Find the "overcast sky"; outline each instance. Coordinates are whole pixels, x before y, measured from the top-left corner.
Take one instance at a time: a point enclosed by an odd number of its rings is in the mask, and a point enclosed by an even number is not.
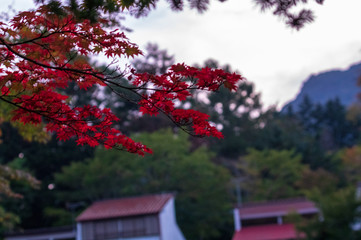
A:
[[[184,62],[190,65],[197,63],[203,63],[205,59],[212,58],[218,60],[222,65],[228,63],[235,69],[239,70],[248,80],[254,82],[257,91],[262,93],[262,99],[266,107],[276,103],[280,107],[286,102],[294,98],[302,85],[309,75],[332,69],[344,69],[353,64],[361,61],[361,33],[359,29],[361,21],[361,0],[326,0],[323,6],[314,4],[310,5],[317,17],[315,22],[298,31],[286,27],[284,23],[270,13],[261,13],[251,0],[229,0],[223,3],[212,0],[209,10],[202,14],[197,13],[197,11],[186,9],[181,12],[174,12],[170,10],[166,2],[161,0],[156,10],[152,11],[146,18],[134,19],[128,17],[124,24],[135,31],[127,34],[131,41],[137,43],[143,49],[148,42],[156,43],[162,48],[167,49],[170,54],[174,54],[177,62]],[[17,9],[26,9],[29,5],[30,0],[8,0]],[[5,10],[7,5],[1,5],[0,9]]]

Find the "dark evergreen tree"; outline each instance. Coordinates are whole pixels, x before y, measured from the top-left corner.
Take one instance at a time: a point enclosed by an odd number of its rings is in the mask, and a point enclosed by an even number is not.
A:
[[[212,122],[221,129],[225,139],[208,139],[212,149],[216,150],[219,158],[231,159],[236,160],[240,154],[244,154],[249,147],[254,147],[257,142],[259,123],[259,117],[262,107],[260,99],[260,94],[255,92],[254,84],[245,80],[239,84],[237,91],[227,92],[225,88],[221,87],[217,92],[210,94],[206,96],[200,95],[188,104],[210,115]],[[217,61],[210,59],[204,63],[204,66],[212,68],[220,67]],[[231,67],[228,65],[221,67],[227,71],[231,71]]]
[[[147,132],[152,132],[163,128],[170,127],[176,127],[166,116],[162,115],[153,116],[143,115],[140,114],[135,105],[129,101],[124,103],[121,108],[113,109],[126,119],[126,124],[123,129],[124,133],[125,132],[137,133],[146,131]],[[152,74],[164,74],[171,65],[174,64],[174,56],[170,55],[165,49],[160,49],[158,45],[151,43],[147,43],[146,50],[143,57],[136,58],[132,61],[132,65],[136,70],[137,72],[142,73],[146,72]],[[126,106],[130,107],[130,111],[126,112],[124,111]]]
[[[113,17],[124,9],[128,9],[131,14],[137,17],[147,15],[149,11],[156,7],[158,0],[122,0],[118,1],[108,0],[70,0],[66,1],[62,0],[34,0],[36,3],[47,4],[52,11],[59,14],[65,14],[61,7],[68,6],[76,16],[81,19],[89,19],[95,22],[100,15],[104,15],[106,13]],[[314,21],[314,14],[312,10],[308,9],[302,9],[295,12],[294,8],[309,4],[307,0],[252,0],[258,5],[262,11],[273,11],[273,14],[281,18],[289,26],[298,30],[306,24]],[[188,4],[191,9],[195,9],[201,13],[207,10],[211,0],[167,0],[171,9],[175,11],[179,11],[184,9],[184,5]],[[313,1],[319,4],[323,4],[324,0],[315,0]],[[224,3],[227,0],[217,0]]]
[[[358,129],[357,122],[352,122],[347,119],[347,112],[345,106],[342,105],[338,98],[327,101],[324,105],[312,103],[308,97],[306,96],[303,101],[299,106],[297,116],[299,123],[303,126],[304,130],[318,141],[324,151],[332,150],[333,151],[337,149],[354,145],[358,138],[358,131],[354,131]]]
[[[299,7],[302,3],[305,4],[309,2],[306,0],[254,0],[255,3],[260,6],[261,10],[264,11],[269,10],[273,10],[273,14],[279,17],[285,21],[287,25],[298,30],[303,27],[307,23],[313,22],[315,17],[312,11],[308,9],[302,9],[295,13],[290,11],[295,7]],[[323,4],[324,0],[315,0],[313,1],[319,4]]]
[[[174,56],[169,55],[167,51],[167,50],[161,49],[160,50],[158,45],[153,43],[148,43],[145,49],[145,53],[144,57],[137,58],[133,61],[132,62],[133,67],[138,71],[136,72],[142,73],[146,72],[150,74],[162,74],[166,73],[167,69],[172,65],[175,63]]]

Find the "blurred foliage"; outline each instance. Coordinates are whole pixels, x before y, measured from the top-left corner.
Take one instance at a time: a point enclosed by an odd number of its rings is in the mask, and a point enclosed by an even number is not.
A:
[[[4,232],[12,230],[20,221],[20,218],[16,215],[12,213],[8,212],[2,207],[0,205],[0,234],[3,234]]]
[[[359,145],[355,145],[355,146],[341,150],[338,154],[342,161],[341,171],[342,171],[347,182],[353,184],[353,185],[357,185],[357,183],[361,181],[361,146]]]
[[[11,184],[10,186],[11,181],[19,181],[24,182],[30,185],[31,187],[36,188],[39,186],[40,182],[30,174],[27,172],[17,169],[13,169],[8,166],[4,165],[0,165],[0,196],[10,197],[17,198],[21,198],[22,196],[21,194],[15,193],[11,188]]]
[[[144,57],[140,57],[136,58],[132,61],[132,66],[140,73],[144,73],[146,72],[150,74],[162,74],[166,73],[167,69],[172,65],[175,63],[174,56],[169,55],[167,51],[168,50],[160,49],[158,45],[153,43],[148,43],[145,49],[145,53]]]
[[[300,154],[296,154],[294,150],[265,150],[261,151],[253,149],[250,149],[248,154],[243,158],[239,166],[245,177],[243,184],[248,193],[248,200],[270,200],[301,196],[300,188],[296,185],[301,181],[303,173],[308,170],[307,166],[302,164],[301,160],[302,156]]]
[[[10,122],[10,123],[18,132],[24,140],[29,141],[36,141],[45,143],[46,142],[50,139],[50,135],[44,130],[44,125],[42,124],[35,125],[31,124],[25,124],[18,121],[10,121],[11,116],[13,116],[9,113],[14,110],[14,107],[11,105],[2,101],[0,101],[0,125],[5,122]],[[0,137],[2,136],[2,132],[0,128]]]
[[[34,0],[35,3],[40,4],[46,4],[51,11],[59,15],[65,14],[64,7],[69,8],[78,19],[88,19],[94,22],[101,16],[108,15],[116,25],[117,20],[114,15],[122,12],[125,10],[132,15],[136,17],[146,16],[151,10],[155,9],[159,1],[157,0],[66,0]],[[313,22],[315,18],[313,11],[302,7],[311,5],[305,0],[301,1],[287,0],[252,0],[258,6],[259,6],[262,12],[266,11],[270,11],[284,21],[289,27],[299,30],[307,24]],[[175,11],[181,11],[187,3],[190,8],[196,10],[201,13],[207,10],[210,4],[210,0],[168,0],[169,7]],[[319,4],[323,4],[324,0],[314,0],[313,2]],[[224,2],[227,0],[217,0],[220,2]]]
[[[72,213],[68,210],[66,209],[50,207],[46,207],[44,210],[44,215],[46,216],[46,220],[52,222],[53,224],[51,225],[56,226],[67,226],[73,224],[74,224],[74,217]]]
[[[53,222],[45,217],[44,210],[47,207],[55,207],[64,206],[56,198],[53,191],[48,189],[48,185],[53,183],[53,174],[60,171],[62,166],[69,164],[71,162],[81,161],[85,158],[92,157],[94,148],[78,146],[73,141],[61,142],[56,139],[56,136],[52,136],[48,142],[44,143],[34,141],[30,142],[23,139],[16,128],[5,121],[0,127],[3,134],[1,138],[3,140],[0,146],[0,164],[10,166],[11,168],[18,169],[29,172],[41,182],[38,189],[34,191],[32,188],[27,185],[12,181],[11,188],[15,192],[20,192],[24,197],[20,199],[4,199],[1,204],[6,210],[15,214],[21,219],[21,224],[16,227],[28,229],[28,228],[45,227],[53,225]]]
[[[301,8],[302,4],[309,4],[309,1],[305,0],[300,1],[294,0],[254,0],[255,3],[260,7],[262,11],[267,11],[272,10],[273,14],[280,17],[289,27],[294,28],[298,30],[305,26],[305,24],[313,22],[315,18],[313,11],[309,9]],[[319,4],[323,4],[324,0],[314,0],[313,2]],[[295,12],[295,8],[297,9]]]
[[[306,167],[305,171],[303,171],[301,179],[297,182],[297,185],[301,190],[303,194],[307,193],[307,191],[317,189],[322,192],[327,194],[336,191],[340,185],[340,180],[339,176],[326,170],[322,168],[318,168],[317,170],[312,170]]]
[[[15,183],[28,186],[32,188],[38,188],[40,183],[40,182],[29,173],[25,171],[16,168],[12,168],[7,165],[0,165],[0,201],[2,204],[4,200],[9,200],[9,198],[15,198],[19,199],[24,197],[20,192],[15,192],[12,186]],[[18,223],[20,223],[20,217],[2,206],[0,206],[0,235],[7,231],[13,230]],[[12,164],[15,166],[17,164]],[[21,166],[18,164],[19,168]]]
[[[114,19],[113,23],[117,23],[114,14],[119,14],[125,11],[133,16],[137,17],[146,16],[152,10],[156,8],[158,0],[71,0],[67,1],[57,0],[34,0],[35,4],[40,4],[47,5],[51,11],[59,15],[65,14],[64,7],[69,8],[75,16],[79,19],[88,19],[94,22],[101,16],[107,15]],[[198,12],[202,12],[208,9],[209,4],[209,0],[187,0],[191,9],[196,9]],[[183,10],[184,6],[184,0],[170,0],[167,1],[169,5],[172,10],[177,11]],[[222,2],[226,0],[218,0]]]
[[[360,229],[361,225],[361,213],[359,210],[361,206],[361,201],[356,196],[355,187],[350,187],[346,188],[343,188],[328,194],[323,193],[316,188],[308,193],[308,197],[315,202],[317,207],[320,209],[321,214],[320,216],[316,216],[312,219],[307,221],[301,220],[297,224],[299,230],[305,233],[306,237],[305,239],[314,240],[332,239],[337,240],[344,240],[342,239],[355,240],[361,238],[361,233]]]

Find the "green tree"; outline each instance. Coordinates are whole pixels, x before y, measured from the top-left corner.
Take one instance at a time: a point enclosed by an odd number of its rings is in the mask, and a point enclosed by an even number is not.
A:
[[[318,239],[360,239],[361,235],[361,211],[361,204],[359,184],[360,179],[361,163],[360,159],[361,151],[360,145],[354,147],[343,149],[333,156],[333,160],[338,167],[332,172],[321,169],[314,171],[306,171],[303,175],[301,187],[309,199],[315,202],[320,211],[320,216],[312,219],[304,220],[299,219],[297,223],[299,229],[306,233],[307,239],[317,240]]]
[[[259,149],[291,150],[293,149],[302,156],[302,162],[309,165],[311,169],[316,169],[320,167],[328,169],[333,167],[331,163],[319,143],[311,133],[306,130],[304,124],[295,113],[290,112],[286,113],[278,112],[275,108],[270,108],[261,115],[261,121],[263,125],[259,132],[256,148]],[[306,114],[303,119],[307,119]]]
[[[342,240],[346,239],[351,240],[356,240],[361,238],[361,232],[359,228],[356,224],[360,224],[361,214],[360,209],[361,205],[361,201],[356,198],[355,187],[343,188],[328,194],[323,193],[318,190],[309,191],[308,197],[316,203],[316,205],[320,210],[320,216],[307,221],[299,222],[298,224],[298,229],[306,234],[306,239],[313,240],[323,240],[325,239]]]
[[[243,184],[247,191],[249,200],[266,200],[279,199],[298,196],[302,195],[301,189],[298,186],[299,182],[302,178],[302,173],[307,170],[308,166],[301,164],[302,156],[293,150],[260,150],[250,149],[248,154],[243,158],[240,167],[246,177]]]
[[[19,134],[17,130],[8,123],[4,122],[1,126],[2,132],[2,144],[0,144],[0,164],[6,165],[10,163],[14,164],[12,160],[21,156],[21,162],[17,161],[16,166],[11,165],[10,167],[31,172],[34,177],[41,181],[39,188],[35,191],[31,188],[18,184],[12,186],[15,192],[21,192],[24,197],[20,199],[7,199],[2,202],[3,207],[20,217],[21,222],[17,227],[26,228],[36,228],[49,226],[52,222],[45,218],[45,209],[49,207],[56,207],[63,206],[57,199],[55,195],[56,189],[51,190],[47,187],[54,182],[53,173],[61,171],[61,167],[69,164],[73,162],[81,161],[85,159],[93,156],[94,148],[86,146],[77,146],[74,141],[59,141],[55,136],[51,136],[51,139],[45,143],[33,141],[30,142],[23,139]]]
[[[360,126],[357,126],[357,122],[349,120],[348,117],[346,107],[342,105],[338,98],[332,99],[323,104],[315,104],[306,96],[300,105],[299,110],[296,114],[300,123],[307,132],[317,140],[324,151],[334,151],[340,148],[350,146],[354,144],[358,137],[358,131],[354,131]]]
[[[361,181],[361,147],[360,145],[356,145],[350,148],[346,148],[339,151],[338,156],[341,160],[342,166],[341,165],[341,170],[347,182],[352,184],[355,185],[360,181]]]
[[[25,171],[18,169],[10,167],[9,165],[0,165],[0,200],[2,203],[0,207],[0,233],[2,234],[6,231],[13,230],[16,224],[20,223],[20,218],[14,213],[8,210],[3,204],[4,200],[12,199],[17,198],[15,199],[23,198],[23,195],[21,193],[17,192],[13,189],[14,184],[19,183],[17,184],[25,185],[29,186],[33,188],[38,188],[40,183],[40,182],[29,173]],[[12,164],[15,166],[17,164]]]
[[[329,171],[337,171],[338,164],[332,159],[332,155],[341,148],[353,146],[359,137],[359,122],[355,119],[357,115],[354,111],[355,116],[351,117],[338,99],[330,100],[324,104],[316,104],[312,103],[309,97],[305,96],[295,112],[291,109],[286,109],[282,112],[278,112],[271,109],[263,115],[264,121],[264,126],[260,131],[260,143],[258,149],[270,148],[273,149],[294,149],[303,156],[303,163],[308,164],[314,170],[319,168],[323,168]]]
[[[152,133],[146,133],[133,137],[144,142],[154,149],[154,154],[143,157],[137,157],[126,152],[110,151],[98,148],[93,159],[88,159],[84,162],[73,163],[63,169],[62,173],[56,174],[56,184],[60,191],[59,198],[68,201],[85,201],[89,202],[100,199],[151,193],[172,192],[176,193],[176,207],[178,223],[188,239],[209,239],[230,238],[228,234],[232,232],[230,209],[230,199],[227,188],[230,178],[229,173],[223,168],[211,162],[212,155],[205,147],[190,151],[191,145],[187,135],[183,131],[177,134],[168,129]]]

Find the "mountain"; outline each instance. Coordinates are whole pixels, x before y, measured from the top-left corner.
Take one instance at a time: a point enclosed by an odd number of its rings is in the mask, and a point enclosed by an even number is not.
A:
[[[361,63],[353,65],[348,69],[344,71],[338,70],[333,70],[320,73],[316,75],[311,75],[304,83],[299,93],[296,98],[285,105],[282,110],[283,111],[292,105],[293,110],[297,111],[299,104],[301,103],[305,96],[308,96],[313,103],[325,104],[329,100],[334,99],[338,97],[340,101],[343,105],[348,106],[357,101],[357,94],[361,92],[361,88],[357,84],[357,80],[361,75]]]

